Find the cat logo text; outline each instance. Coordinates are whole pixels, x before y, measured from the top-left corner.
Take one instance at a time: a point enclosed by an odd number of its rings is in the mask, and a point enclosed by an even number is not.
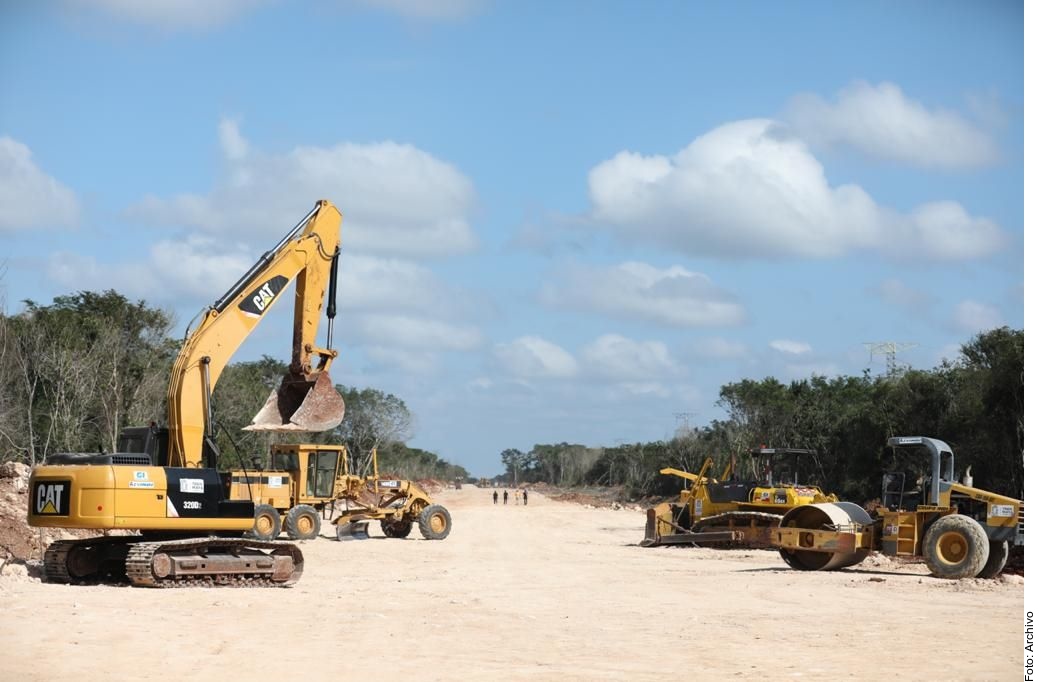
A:
[[[39,481],[35,483],[32,497],[34,514],[38,515],[68,516],[71,485],[71,481]]]

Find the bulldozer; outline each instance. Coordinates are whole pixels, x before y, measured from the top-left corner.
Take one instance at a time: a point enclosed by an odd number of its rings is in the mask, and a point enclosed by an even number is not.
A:
[[[297,546],[243,536],[253,529],[255,512],[253,501],[228,498],[218,472],[211,396],[225,365],[295,278],[293,356],[289,372],[253,422],[256,428],[274,431],[321,431],[338,425],[344,416],[345,404],[328,377],[329,366],[338,353],[330,348],[342,214],[329,201],[320,201],[222,296],[203,311],[196,327],[187,334],[171,373],[167,396],[168,426],[126,429],[116,453],[68,453],[53,455],[31,471],[28,517],[29,526],[131,531],[138,534],[56,541],[45,549],[44,570],[47,581],[73,584],[125,579],[138,586],[181,587],[196,585],[289,586],[302,575],[303,557]],[[326,286],[329,293],[327,349],[316,346],[316,338]]]
[[[677,545],[766,548],[771,546],[773,528],[778,527],[785,513],[804,504],[837,502],[836,495],[824,493],[818,486],[805,484],[801,479],[801,470],[806,462],[815,458],[815,451],[805,449],[761,447],[750,451],[753,474],[750,480],[737,480],[731,460],[719,480],[707,476],[714,463],[708,456],[697,475],[674,468],[660,469],[661,475],[673,475],[689,482],[677,501],[665,502],[647,510],[645,536],[639,545],[646,547]]]
[[[347,448],[337,445],[295,444],[276,444],[271,448],[269,466],[262,470],[234,470],[225,475],[229,499],[255,502],[255,521],[252,533],[259,540],[274,540],[284,531],[292,540],[308,540],[319,536],[322,519],[334,524],[337,540],[368,539],[368,522],[379,521],[384,535],[389,538],[407,538],[416,523],[423,537],[428,540],[443,540],[451,532],[452,520],[447,508],[433,502],[428,493],[416,482],[395,478],[381,478],[378,473],[378,457],[375,448],[371,454],[373,474],[368,476],[351,473]]]
[[[1024,505],[1022,501],[957,482],[954,452],[948,444],[934,437],[890,437],[886,447],[893,452],[926,453],[930,466],[917,478],[902,471],[890,471],[882,477],[881,504],[872,515],[851,502],[809,504],[790,509],[772,532],[772,544],[790,567],[799,570],[833,570],[858,564],[875,551],[894,557],[922,557],[933,576],[951,579],[996,577],[1006,565],[1010,544],[1024,545]]]

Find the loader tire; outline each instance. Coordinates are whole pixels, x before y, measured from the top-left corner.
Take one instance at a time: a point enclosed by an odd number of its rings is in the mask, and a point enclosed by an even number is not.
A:
[[[1001,573],[1007,562],[1009,555],[1009,545],[1007,541],[994,541],[990,540],[989,547],[989,556],[984,566],[976,577],[988,579],[995,578]]]
[[[286,514],[284,526],[289,538],[293,540],[309,540],[317,537],[320,531],[321,517],[315,508],[309,505],[296,505]]]
[[[987,563],[989,556],[989,541],[982,526],[973,518],[959,514],[951,514],[940,518],[933,523],[924,535],[923,552],[925,562],[931,573],[937,577],[949,579],[971,578],[977,576]]]
[[[266,504],[258,504],[255,506],[254,521],[254,525],[250,534],[254,538],[265,541],[269,541],[276,538],[280,535],[282,527],[282,522],[281,517],[277,510],[273,506]]]
[[[388,518],[382,520],[380,525],[383,532],[388,538],[404,539],[411,533],[413,526],[413,521],[408,519],[404,519],[397,521]]]
[[[424,538],[428,540],[441,540],[447,537],[451,529],[451,517],[448,511],[442,505],[432,505],[424,509],[420,514],[418,520],[419,529]]]

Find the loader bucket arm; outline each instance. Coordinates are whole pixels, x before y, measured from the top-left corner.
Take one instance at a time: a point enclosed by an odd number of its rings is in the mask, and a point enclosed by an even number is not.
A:
[[[189,334],[173,367],[168,390],[169,466],[202,467],[203,442],[211,425],[209,397],[231,357],[287,288],[293,277],[296,282],[296,312],[294,321],[293,354],[289,375],[283,382],[286,398],[277,406],[278,417],[267,416],[262,426],[268,430],[324,430],[341,422],[345,408],[326,373],[336,351],[316,347],[315,342],[322,301],[340,239],[341,213],[329,201],[319,201],[311,211],[205,312],[197,327]],[[315,354],[319,359],[315,367],[311,360]],[[315,400],[310,397],[315,390],[320,394]]]

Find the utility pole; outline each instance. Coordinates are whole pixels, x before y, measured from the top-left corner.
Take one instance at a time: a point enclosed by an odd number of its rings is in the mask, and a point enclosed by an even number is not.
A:
[[[898,368],[896,360],[897,353],[913,348],[920,344],[912,342],[897,342],[888,341],[884,342],[863,342],[870,350],[870,362],[872,365],[874,355],[879,354],[887,355],[886,368],[886,376],[890,378],[895,376],[898,372]]]

